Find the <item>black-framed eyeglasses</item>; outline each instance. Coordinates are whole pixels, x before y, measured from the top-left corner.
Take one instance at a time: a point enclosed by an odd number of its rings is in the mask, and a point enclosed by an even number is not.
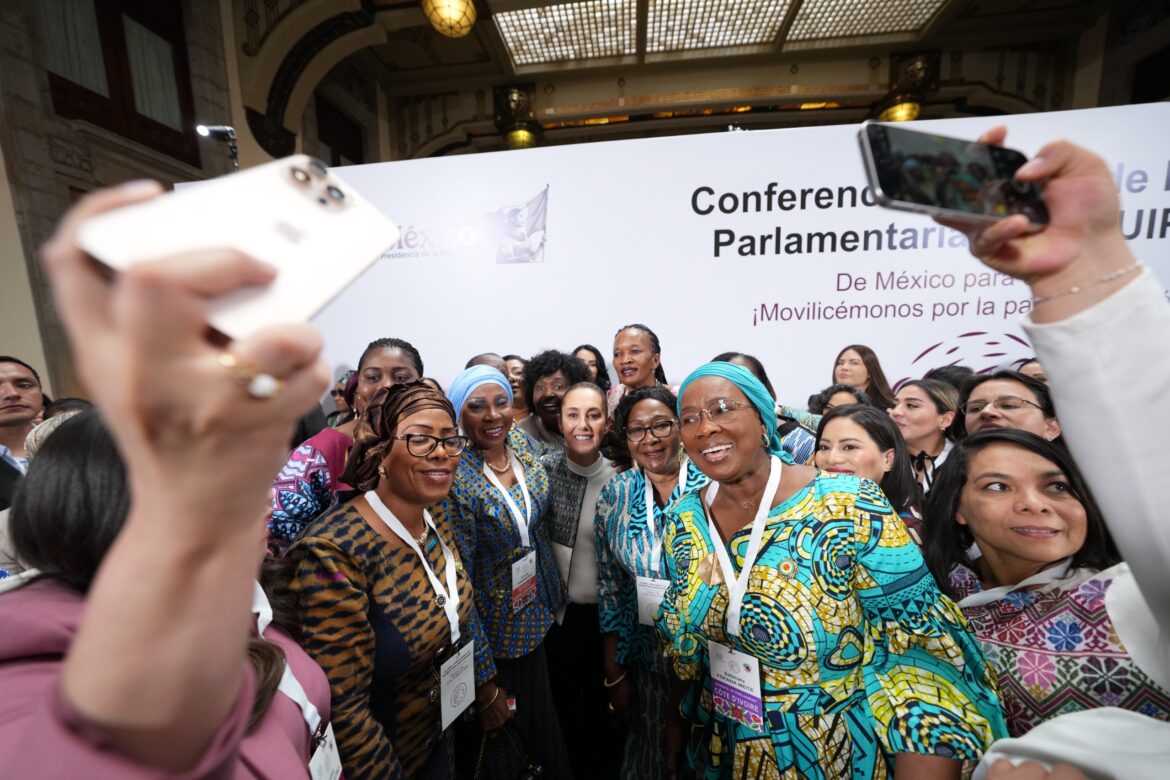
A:
[[[1015,396],[1006,395],[998,397],[989,401],[985,400],[969,401],[959,409],[966,415],[977,415],[989,406],[1002,412],[1010,414],[1022,410],[1026,406],[1031,406],[1043,411],[1042,407],[1037,403]]]
[[[706,414],[708,418],[713,424],[720,425],[726,424],[734,421],[739,410],[750,405],[745,403],[726,399],[718,399],[703,409],[693,410],[684,412],[680,418],[680,430],[692,429],[701,423],[702,416]]]
[[[669,437],[677,421],[670,419],[656,421],[649,426],[640,426],[627,428],[626,433],[626,437],[629,441],[637,443],[643,440],[648,432],[652,434],[655,439],[661,439]]]
[[[330,392],[331,396],[336,398],[344,396],[344,391],[342,390],[335,389]]]
[[[437,437],[432,435],[417,433],[411,433],[394,436],[393,439],[405,441],[409,453],[413,456],[421,458],[429,456],[441,443],[447,456],[460,455],[470,443],[470,438],[464,435],[455,435],[444,437]]]

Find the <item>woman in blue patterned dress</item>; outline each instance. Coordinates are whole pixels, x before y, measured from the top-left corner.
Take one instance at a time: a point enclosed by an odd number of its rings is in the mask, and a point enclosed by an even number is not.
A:
[[[566,749],[552,699],[544,641],[556,613],[565,602],[566,594],[556,567],[544,514],[549,498],[549,479],[522,431],[512,426],[512,388],[507,378],[495,368],[475,365],[458,375],[447,390],[461,429],[472,440],[456,470],[454,484],[442,508],[449,518],[462,559],[474,586],[476,607],[497,671],[495,682],[477,691],[477,706],[485,709],[514,696],[517,706],[508,736],[491,735],[505,724],[483,723],[484,734],[475,734],[473,774],[482,780],[513,780],[521,771],[518,751],[512,746],[515,733],[528,757],[543,767],[545,777],[572,779]]]
[[[681,496],[706,484],[708,479],[683,455],[675,410],[677,399],[664,385],[634,389],[622,398],[614,414],[614,434],[624,445],[624,460],[635,465],[612,479],[603,490],[597,503],[596,538],[598,561],[598,603],[605,646],[605,683],[613,712],[630,723],[620,775],[625,780],[666,780],[662,734],[667,720],[669,672],[652,619],[657,605],[647,579],[665,580],[666,574],[662,553],[663,531],[668,508]],[[643,582],[643,599],[639,604],[639,581]]]
[[[699,686],[703,709],[714,715],[692,746],[691,760],[703,778],[888,778],[959,778],[963,759],[977,759],[992,741],[1006,732],[992,673],[958,609],[939,592],[917,548],[876,484],[853,475],[824,473],[791,463],[779,447],[771,398],[751,373],[728,363],[709,363],[694,371],[682,386],[679,419],[685,451],[713,482],[707,487],[683,497],[673,508],[666,532],[666,557],[670,583],[657,619],[678,677]]]

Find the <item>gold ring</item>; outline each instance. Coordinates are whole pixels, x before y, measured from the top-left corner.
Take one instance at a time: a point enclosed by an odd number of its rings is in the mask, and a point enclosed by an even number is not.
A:
[[[270,374],[259,371],[256,367],[233,354],[225,351],[220,354],[218,360],[219,364],[228,370],[236,383],[245,388],[248,394],[254,398],[261,400],[269,400],[278,396],[284,388],[284,381]]]

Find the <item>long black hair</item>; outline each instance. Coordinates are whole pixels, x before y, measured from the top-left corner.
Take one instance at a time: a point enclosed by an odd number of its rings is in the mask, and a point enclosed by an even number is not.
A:
[[[924,520],[927,531],[923,553],[927,564],[943,592],[956,595],[949,582],[951,572],[957,564],[974,568],[974,564],[967,552],[974,539],[968,527],[957,522],[964,487],[968,480],[970,463],[975,454],[994,444],[1005,444],[1017,447],[1037,455],[1054,464],[1067,478],[1073,495],[1080,501],[1086,513],[1086,536],[1082,547],[1072,556],[1071,568],[1105,569],[1120,562],[1121,556],[1109,532],[1101,512],[1075,461],[1062,443],[1049,441],[1028,432],[1014,429],[987,429],[971,435],[955,444],[942,467],[937,471],[926,502]]]
[[[633,323],[622,327],[617,330],[614,337],[616,341],[617,336],[626,330],[638,330],[646,334],[650,343],[651,353],[659,356],[659,364],[655,370],[655,380],[661,384],[667,384],[667,379],[661,361],[661,348],[659,339],[655,333],[647,326],[639,323]]]
[[[85,595],[102,562],[123,527],[132,503],[126,468],[115,443],[97,410],[92,408],[67,418],[41,445],[14,497],[9,520],[11,544],[19,562]],[[294,570],[291,559],[265,558],[258,577],[273,610],[273,623],[299,642],[298,598],[287,586]],[[248,644],[248,657],[256,672],[257,686],[248,728],[254,727],[266,713],[278,687],[287,660],[279,646],[254,636]]]
[[[833,420],[844,418],[849,419],[861,426],[882,452],[893,449],[894,453],[891,469],[885,473],[879,484],[896,512],[903,513],[918,508],[922,500],[921,489],[916,479],[908,450],[901,433],[888,414],[870,405],[850,404],[835,407],[824,415],[816,431],[816,444],[818,451],[826,425]]]
[[[593,354],[598,368],[597,375],[593,381],[604,393],[608,393],[611,386],[611,382],[606,360],[598,348],[589,343],[580,345],[571,351],[571,355],[575,356],[580,351],[585,350]]]
[[[868,385],[864,390],[870,398],[873,405],[880,409],[885,410],[894,406],[894,393],[890,387],[877,355],[872,348],[861,344],[852,344],[841,349],[834,361],[832,381],[836,383],[836,363],[846,351],[852,350],[859,355],[868,373]]]

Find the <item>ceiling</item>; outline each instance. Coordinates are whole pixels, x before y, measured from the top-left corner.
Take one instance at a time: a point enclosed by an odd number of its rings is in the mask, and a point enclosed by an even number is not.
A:
[[[392,96],[419,95],[473,83],[492,84],[554,75],[671,70],[703,63],[715,67],[816,58],[979,43],[994,45],[1073,39],[1096,21],[1109,5],[1101,0],[886,0],[877,3],[852,0],[570,0],[559,2],[532,0],[477,0],[478,20],[468,36],[452,40],[433,32],[416,3],[385,3],[376,19],[387,31],[387,43],[359,53],[357,60]]]

